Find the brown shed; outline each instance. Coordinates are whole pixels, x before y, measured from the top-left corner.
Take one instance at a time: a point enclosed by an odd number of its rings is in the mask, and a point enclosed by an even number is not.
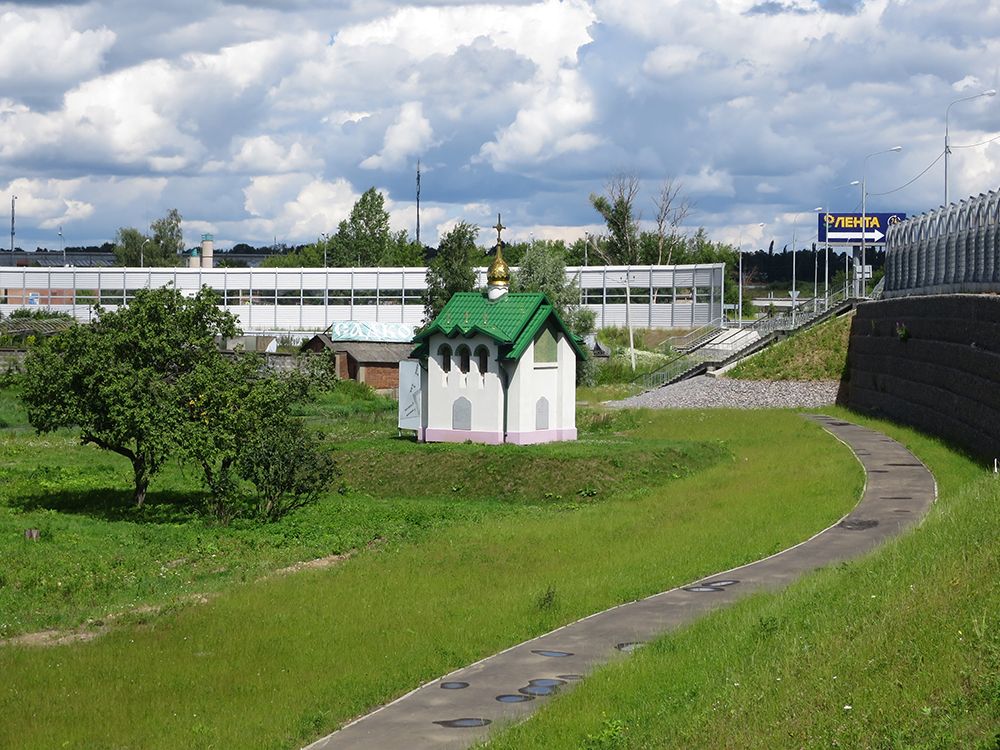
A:
[[[325,334],[317,334],[302,345],[303,350],[320,353],[334,351],[337,376],[342,379],[351,379],[366,384],[379,391],[397,391],[399,383],[398,365],[400,361],[407,359],[414,346],[410,343],[334,341]]]

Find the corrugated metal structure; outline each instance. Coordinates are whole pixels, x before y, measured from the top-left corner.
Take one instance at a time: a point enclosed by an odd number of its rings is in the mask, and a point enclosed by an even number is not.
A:
[[[889,298],[913,295],[992,292],[1000,292],[1000,191],[992,191],[919,215],[891,227],[887,234],[884,297]]]
[[[191,293],[207,285],[219,294],[224,308],[236,315],[244,331],[319,331],[338,321],[396,322],[416,327],[424,322],[423,294],[426,288],[426,268],[302,268],[298,269],[168,268],[63,268],[0,268],[0,312],[5,316],[18,307],[35,305],[69,313],[82,322],[90,321],[95,303],[111,310],[128,302],[137,290],[169,285]],[[666,328],[695,328],[722,318],[725,264],[673,266],[595,266],[567,268],[567,277],[579,279],[582,303],[597,312],[597,327],[622,326],[626,324],[626,297],[630,298],[629,317],[633,327]],[[478,286],[485,286],[487,268],[479,268]]]

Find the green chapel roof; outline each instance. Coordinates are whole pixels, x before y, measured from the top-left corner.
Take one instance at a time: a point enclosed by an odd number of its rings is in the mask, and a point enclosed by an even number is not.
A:
[[[483,334],[495,340],[507,350],[503,357],[507,359],[518,359],[541,328],[551,317],[569,339],[578,358],[585,359],[586,355],[579,340],[572,334],[543,293],[507,293],[496,300],[489,300],[484,294],[473,292],[459,292],[452,297],[434,320],[414,336],[413,342],[419,345],[410,356],[424,358],[428,353],[427,342],[433,333],[441,333],[450,339],[458,336],[471,337],[477,334]]]

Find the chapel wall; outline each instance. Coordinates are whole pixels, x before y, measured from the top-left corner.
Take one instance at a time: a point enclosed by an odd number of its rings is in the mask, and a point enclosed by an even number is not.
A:
[[[427,427],[431,429],[451,430],[453,426],[453,409],[456,399],[463,398],[469,400],[471,411],[471,432],[501,433],[503,426],[503,402],[496,358],[497,352],[496,343],[484,336],[478,335],[471,338],[449,339],[443,336],[432,336],[430,343],[430,352],[428,358],[428,418]],[[451,347],[451,370],[447,373],[443,372],[439,350],[442,344]],[[468,346],[470,353],[469,373],[461,373],[458,350],[462,346]],[[478,359],[475,355],[476,349],[484,345],[489,352],[486,374],[480,372]]]

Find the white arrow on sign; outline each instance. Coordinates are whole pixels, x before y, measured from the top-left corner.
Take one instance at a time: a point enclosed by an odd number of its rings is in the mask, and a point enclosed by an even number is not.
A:
[[[832,241],[836,240],[847,241],[860,241],[862,238],[862,233],[856,232],[827,232],[828,239]],[[865,240],[877,242],[886,236],[877,229],[863,232]]]

